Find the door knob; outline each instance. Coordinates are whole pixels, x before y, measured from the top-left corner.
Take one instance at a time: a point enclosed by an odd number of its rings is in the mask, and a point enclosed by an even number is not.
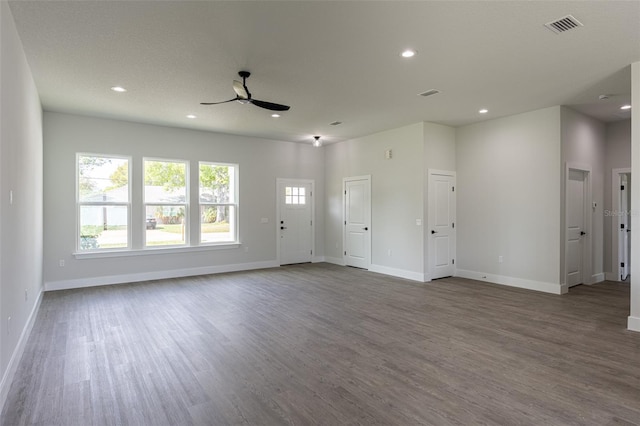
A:
[[[586,232],[582,231],[580,233],[581,237],[582,236],[586,235]]]
[[[368,227],[364,227],[363,230],[367,231],[368,229]]]
[[[438,231],[432,230],[431,229],[431,234],[436,234],[437,232]]]

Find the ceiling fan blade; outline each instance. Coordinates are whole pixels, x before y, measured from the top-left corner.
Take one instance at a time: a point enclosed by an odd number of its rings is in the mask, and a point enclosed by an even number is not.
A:
[[[208,103],[202,102],[199,104],[204,105],[213,105],[227,103],[232,102],[240,99],[237,97],[229,100],[218,102],[214,102]]]
[[[270,110],[277,111],[286,111],[290,109],[290,106],[283,105],[264,101],[262,101],[255,99],[250,99],[250,102],[259,107]]]
[[[250,95],[244,84],[240,81],[234,80],[233,83],[233,89],[236,93],[239,98],[248,99],[250,98]]]

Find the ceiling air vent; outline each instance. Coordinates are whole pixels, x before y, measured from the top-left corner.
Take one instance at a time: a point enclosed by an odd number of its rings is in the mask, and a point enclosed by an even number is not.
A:
[[[582,26],[584,25],[571,15],[568,15],[555,21],[550,22],[544,25],[554,33],[559,34]]]
[[[431,89],[421,93],[419,93],[419,96],[427,97],[428,96],[434,95],[440,93],[440,91],[435,89]]]

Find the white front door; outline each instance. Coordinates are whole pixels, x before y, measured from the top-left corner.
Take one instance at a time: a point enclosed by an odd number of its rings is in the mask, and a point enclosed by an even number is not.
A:
[[[362,177],[347,178],[343,180],[344,190],[344,245],[345,249],[344,258],[346,265],[367,269],[370,267],[371,259],[370,260],[371,222],[371,190],[370,177],[366,176]]]
[[[584,282],[585,252],[586,245],[587,227],[586,209],[585,207],[587,183],[587,172],[579,170],[569,169],[566,190],[566,207],[567,211],[566,222],[566,285],[570,287]]]
[[[630,272],[630,262],[631,258],[630,253],[631,228],[630,201],[630,174],[620,174],[620,207],[618,213],[619,220],[618,225],[619,239],[618,237],[619,250],[618,248],[619,258],[620,278],[622,282],[627,279]]]
[[[429,172],[428,219],[429,261],[430,278],[435,279],[454,275],[455,263],[455,244],[456,240],[455,227],[455,177],[453,172]]]
[[[281,265],[308,262],[312,261],[313,237],[313,226],[312,215],[313,209],[312,200],[312,183],[308,181],[278,179],[277,183],[278,191],[278,216],[277,231],[279,235],[279,261]]]

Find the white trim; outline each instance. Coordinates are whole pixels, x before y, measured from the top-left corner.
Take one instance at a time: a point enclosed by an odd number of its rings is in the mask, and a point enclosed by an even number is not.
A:
[[[337,265],[342,266],[346,266],[344,260],[344,258],[338,258],[325,256],[324,261],[328,263]]]
[[[563,292],[563,286],[557,283],[545,282],[492,274],[481,272],[457,269],[455,277],[459,277],[493,283],[513,287],[528,289],[547,293],[558,294],[566,293],[566,291]]]
[[[276,218],[275,222],[277,239],[276,246],[276,255],[279,265],[281,265],[280,235],[280,207],[281,203],[279,191],[280,185],[290,183],[293,185],[302,184],[309,184],[311,189],[310,205],[311,213],[311,247],[312,253],[316,253],[315,240],[315,227],[316,223],[315,214],[315,180],[311,179],[281,178],[276,178]],[[314,262],[315,255],[311,255],[311,261]]]
[[[148,255],[153,255],[172,254],[189,252],[206,251],[230,249],[237,249],[242,245],[237,242],[231,242],[229,243],[211,243],[206,245],[178,247],[174,246],[168,247],[149,248],[129,250],[125,249],[121,250],[103,251],[98,251],[76,252],[71,254],[77,259],[93,259],[98,258],[121,257]]]
[[[407,279],[415,281],[423,282],[425,281],[425,277],[423,273],[411,271],[400,269],[392,268],[380,265],[371,264],[369,270],[371,272]]]
[[[640,332],[640,317],[636,317],[630,316],[628,318],[628,322],[627,329],[631,331]]]
[[[593,284],[599,283],[605,281],[605,274],[603,273],[599,273],[591,276],[590,285]]]
[[[26,324],[21,334],[16,347],[6,368],[5,373],[0,384],[0,413],[2,412],[12,383],[20,361],[23,355],[25,347],[34,325],[44,292],[40,289],[36,302],[33,307]]]
[[[312,258],[311,262],[314,263],[321,263],[325,262],[325,257],[323,256],[315,256],[315,254]]]
[[[620,275],[614,272],[606,272],[605,275],[605,280],[608,281],[621,282],[620,279]]]
[[[135,282],[202,275],[241,271],[279,267],[277,260],[267,261],[237,264],[222,265],[192,268],[188,268],[130,274],[105,276],[66,280],[45,282],[45,291],[50,291],[106,285],[129,283]]]

